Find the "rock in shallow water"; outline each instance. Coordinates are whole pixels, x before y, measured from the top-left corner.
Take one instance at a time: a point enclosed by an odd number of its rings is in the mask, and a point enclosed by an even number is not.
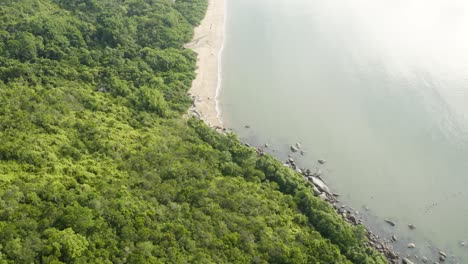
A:
[[[403,264],[413,264],[415,263],[406,258],[403,258],[402,261]]]
[[[297,152],[299,149],[297,147],[293,146],[290,147],[290,148],[292,152]]]
[[[416,247],[414,243],[409,243],[407,247],[410,248],[415,248]]]
[[[320,190],[327,193],[330,193],[330,191],[328,187],[323,181],[318,178],[310,176],[307,178]]]

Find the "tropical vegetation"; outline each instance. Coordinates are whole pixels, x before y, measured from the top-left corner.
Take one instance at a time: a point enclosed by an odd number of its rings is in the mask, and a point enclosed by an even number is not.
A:
[[[192,38],[194,26],[200,23],[207,7],[207,0],[59,0],[1,0],[0,8],[0,263],[385,263],[384,258],[366,245],[365,230],[360,226],[354,227],[342,220],[328,204],[313,196],[311,187],[296,173],[268,155],[258,155],[254,149],[244,146],[234,134],[221,135],[197,119],[187,117],[187,110],[193,102],[187,93],[195,74],[196,53],[183,47]]]

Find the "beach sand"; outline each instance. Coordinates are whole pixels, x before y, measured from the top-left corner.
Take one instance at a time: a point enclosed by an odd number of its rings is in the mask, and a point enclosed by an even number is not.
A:
[[[225,14],[225,0],[209,0],[208,10],[205,17],[200,25],[196,28],[192,42],[188,43],[185,47],[194,50],[198,55],[197,64],[196,77],[189,92],[194,99],[194,106],[190,111],[198,116],[209,125],[215,127],[222,127],[222,123],[217,108],[217,93],[219,92],[220,66],[220,59],[224,41]]]

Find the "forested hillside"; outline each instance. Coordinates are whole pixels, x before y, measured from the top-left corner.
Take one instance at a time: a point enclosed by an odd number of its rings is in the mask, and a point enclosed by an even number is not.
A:
[[[194,76],[196,54],[182,46],[191,39],[194,26],[202,19],[208,3],[204,0],[118,0],[0,0],[0,263],[386,263],[374,250],[364,246],[365,236],[363,228],[350,226],[337,215],[329,205],[316,198],[300,176],[269,156],[258,156],[254,150],[243,146],[233,134],[221,135],[197,120],[183,117],[192,102],[187,93]]]

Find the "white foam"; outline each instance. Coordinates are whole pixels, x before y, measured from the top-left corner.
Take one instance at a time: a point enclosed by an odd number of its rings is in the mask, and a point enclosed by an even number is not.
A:
[[[219,95],[221,90],[222,82],[222,57],[225,45],[225,43],[226,37],[225,39],[227,20],[227,0],[224,0],[224,15],[223,22],[222,39],[222,43],[220,48],[218,52],[217,75],[217,85],[215,95],[215,102],[216,116],[222,127],[223,125],[223,121],[221,117],[221,112],[219,99]]]

